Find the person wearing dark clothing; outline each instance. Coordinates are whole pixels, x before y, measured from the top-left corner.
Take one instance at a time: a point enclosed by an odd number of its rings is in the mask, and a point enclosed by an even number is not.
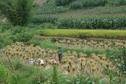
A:
[[[62,51],[61,47],[58,47],[58,55],[59,61],[61,64],[62,60]]]

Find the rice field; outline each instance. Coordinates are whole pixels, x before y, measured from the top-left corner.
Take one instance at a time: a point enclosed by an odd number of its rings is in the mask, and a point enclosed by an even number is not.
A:
[[[63,37],[68,37],[83,38],[112,38],[115,39],[113,38],[117,39],[115,38],[122,39],[126,39],[126,30],[83,30],[79,29],[81,30],[77,29],[42,29],[44,30],[40,30],[41,34],[41,36],[48,36]]]

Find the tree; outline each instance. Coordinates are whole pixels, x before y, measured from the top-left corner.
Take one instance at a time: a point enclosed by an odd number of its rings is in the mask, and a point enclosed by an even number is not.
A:
[[[23,26],[27,25],[30,19],[31,15],[32,4],[32,0],[0,0],[0,10],[1,12],[10,22],[11,23],[15,26],[18,25]]]

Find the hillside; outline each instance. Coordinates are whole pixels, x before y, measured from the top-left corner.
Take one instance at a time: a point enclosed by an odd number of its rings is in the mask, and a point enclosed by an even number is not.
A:
[[[87,2],[82,2],[86,0],[77,1],[79,0],[74,0],[69,3],[70,4],[62,5],[57,5],[55,0],[49,0],[42,5],[36,6],[34,12],[33,20],[33,24],[35,24],[39,25],[45,23],[51,23],[52,25],[64,28],[78,28],[76,27],[87,29],[91,27],[82,26],[81,27],[77,26],[68,26],[67,22],[68,23],[76,24],[80,25],[77,23],[83,23],[78,21],[82,18],[86,18],[82,20],[85,23],[89,23],[91,25],[96,24],[98,23],[92,23],[92,22],[88,20],[88,21],[85,19],[90,19],[99,20],[100,22],[102,21],[96,18],[100,16],[100,17],[105,19],[108,20],[107,22],[111,22],[115,23],[113,24],[118,26],[116,28],[122,27],[121,28],[125,29],[125,26],[123,25],[118,25],[118,23],[112,21],[116,21],[117,18],[124,18],[126,13],[126,11],[125,7],[126,7],[125,3],[122,3],[118,1],[112,2],[111,2],[112,0],[109,1],[105,0],[96,0],[96,3],[100,3],[96,5],[95,4],[95,0],[94,2],[91,0],[91,2],[87,0]],[[79,5],[79,3],[83,3],[84,6],[83,7],[71,8],[71,4],[74,4],[72,3],[76,3],[76,5]],[[111,23],[107,28],[107,29],[111,28],[110,29],[114,28],[115,30],[115,26],[114,26]],[[85,3],[91,3],[86,7],[85,8]],[[103,24],[109,24],[109,23],[107,23],[103,21]],[[103,1],[107,1],[108,2],[104,2],[104,6],[103,3],[102,5]],[[121,22],[125,22],[121,19],[120,20]],[[100,28],[104,27],[105,25],[104,26],[100,26]],[[116,18],[110,18],[114,16]],[[76,20],[77,21],[73,23],[74,20]],[[73,17],[75,18],[76,16],[76,19],[73,19]],[[95,26],[98,28],[99,28],[99,26]],[[124,23],[119,23],[122,24],[126,24]],[[95,28],[93,25],[92,27]],[[67,23],[64,22],[66,21]],[[87,26],[89,26],[88,24]],[[67,25],[64,25],[65,24]]]
[[[126,84],[126,0],[32,0],[15,0],[0,0],[0,12],[1,10],[0,17],[0,84]]]

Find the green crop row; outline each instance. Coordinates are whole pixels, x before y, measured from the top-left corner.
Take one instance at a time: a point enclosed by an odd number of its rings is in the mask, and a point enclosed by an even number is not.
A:
[[[125,29],[126,25],[126,16],[124,15],[122,15],[118,16],[120,15],[114,16],[111,15],[107,16],[109,15],[105,16],[107,15],[100,16],[96,15],[98,16],[90,16],[76,17],[60,18],[56,16],[48,15],[43,15],[41,16],[35,16],[32,21],[33,24],[37,24],[48,23],[55,24],[55,25],[59,27],[57,28],[70,28],[85,29]]]
[[[56,16],[46,15],[40,15],[38,16],[34,16],[32,19],[32,23],[35,24],[48,23],[55,23],[57,19],[57,17]]]
[[[82,8],[91,7],[102,6],[106,6],[104,5],[108,2],[105,0],[78,0],[74,1],[74,2],[70,4],[70,8],[75,9]]]
[[[70,8],[75,9],[84,8],[91,7],[102,6],[109,5],[113,5],[117,6],[126,5],[126,0],[77,0],[75,1],[70,4]]]
[[[126,39],[126,30],[85,30],[71,29],[52,29],[54,30],[50,29],[45,29],[40,31],[41,33],[41,35],[45,36],[49,36],[64,37],[69,37],[84,38],[91,38],[89,37],[94,38],[116,38],[120,39],[118,38],[122,39]]]
[[[81,28],[94,29],[98,29],[96,28],[101,29],[99,28],[107,29],[111,28],[115,29],[121,27],[126,27],[126,16],[83,16],[85,17],[75,18],[66,18],[60,19],[56,22],[59,22],[56,24],[60,27],[73,28]]]

